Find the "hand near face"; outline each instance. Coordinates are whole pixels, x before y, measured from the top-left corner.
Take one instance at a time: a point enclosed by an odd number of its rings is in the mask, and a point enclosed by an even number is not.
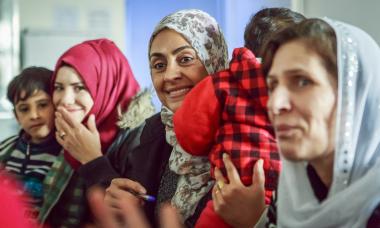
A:
[[[252,185],[246,187],[241,181],[238,172],[227,154],[223,154],[223,159],[227,172],[229,182],[228,184],[219,169],[215,168],[215,172],[216,184],[215,184],[212,192],[214,209],[218,215],[222,217],[224,221],[234,227],[253,227],[260,218],[266,207],[265,204],[265,187],[264,189],[265,178],[263,168],[263,161],[261,160],[257,161],[255,165],[252,180]]]
[[[77,160],[81,163],[84,164],[98,157],[102,156],[100,139],[99,134],[96,127],[94,114],[89,116],[87,123],[87,127],[72,117],[64,108],[58,107],[55,115],[56,133],[56,138],[59,143]]]

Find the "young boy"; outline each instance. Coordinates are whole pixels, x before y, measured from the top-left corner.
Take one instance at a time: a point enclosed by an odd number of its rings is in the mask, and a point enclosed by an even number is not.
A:
[[[44,199],[44,187],[43,182],[52,165],[61,151],[61,147],[54,138],[54,107],[50,95],[50,82],[53,71],[40,67],[31,67],[25,69],[11,81],[8,86],[7,97],[14,107],[14,114],[21,128],[19,134],[11,137],[0,143],[0,161],[3,168],[10,174],[20,181],[24,190],[30,197],[28,217],[37,218]]]

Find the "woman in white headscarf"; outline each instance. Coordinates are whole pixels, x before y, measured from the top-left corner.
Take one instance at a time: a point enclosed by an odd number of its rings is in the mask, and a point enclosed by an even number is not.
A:
[[[170,201],[180,212],[187,226],[193,226],[210,195],[209,193],[213,183],[210,177],[210,165],[207,157],[194,157],[184,151],[178,144],[173,129],[172,115],[182,103],[183,98],[196,84],[206,76],[228,67],[227,48],[223,35],[215,19],[203,11],[191,9],[178,11],[163,18],[155,28],[150,41],[148,54],[153,85],[162,104],[161,112],[149,118],[142,125],[136,126],[126,125],[128,129],[122,130],[107,154],[91,161],[82,166],[79,170],[89,186],[100,182],[107,187],[114,178],[108,190],[104,200],[118,210],[121,204],[128,204],[135,203],[139,205],[136,195],[143,194],[148,194],[156,197],[156,202],[146,202],[143,207],[150,222],[155,225],[155,211],[161,202]],[[128,117],[123,119],[128,122]]]
[[[269,92],[268,110],[271,121],[274,126],[283,163],[283,167],[280,177],[276,200],[268,209],[267,218],[269,227],[354,227],[373,227],[380,224],[380,181],[376,181],[380,174],[380,112],[380,47],[367,33],[353,26],[328,19],[308,19],[297,25],[292,26],[275,35],[267,44],[263,56],[263,71],[266,76]],[[225,185],[216,196],[220,207],[231,211],[242,206],[237,204],[235,208],[227,203],[239,195],[235,185],[235,197],[228,193],[234,182],[230,180],[230,184]],[[256,208],[249,212],[243,211],[232,220],[237,221],[261,211]],[[256,187],[257,191],[251,191],[251,195],[259,196],[262,189]],[[229,211],[222,210],[225,219]],[[262,185],[262,181],[252,181]]]

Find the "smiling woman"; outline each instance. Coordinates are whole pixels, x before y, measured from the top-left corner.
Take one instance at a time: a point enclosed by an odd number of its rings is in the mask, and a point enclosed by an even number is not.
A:
[[[182,104],[182,101],[191,88],[208,74],[205,67],[198,57],[196,52],[184,38],[183,36],[173,30],[165,29],[156,36],[151,45],[150,62],[152,80],[157,94],[163,105],[174,111]]]
[[[56,108],[62,107],[68,111],[72,117],[80,122],[84,119],[89,112],[93,106],[94,102],[88,90],[82,80],[80,76],[73,67],[66,66],[62,66],[58,71],[56,79],[54,83],[53,102]]]
[[[53,101],[58,111],[56,116],[57,140],[64,147],[67,152],[66,157],[71,164],[76,168],[82,163],[94,157],[102,156],[102,151],[107,151],[108,147],[116,136],[118,130],[116,124],[118,117],[118,108],[122,109],[126,109],[133,96],[139,91],[139,86],[134,77],[127,60],[118,48],[112,41],[104,39],[85,41],[71,48],[62,55],[57,63],[55,73],[52,80],[54,88],[53,93]],[[80,143],[75,143],[79,137],[76,134],[74,126],[79,126],[79,123],[90,121],[94,127],[99,131],[100,138],[91,143],[92,147],[91,153],[85,153]]]
[[[190,156],[177,144],[172,121],[173,113],[180,107],[185,96],[197,83],[209,74],[212,74],[227,67],[227,47],[222,33],[215,19],[203,11],[190,9],[178,11],[163,18],[158,24],[154,30],[150,40],[148,54],[150,65],[151,76],[155,89],[162,104],[161,112],[149,118],[141,125],[132,129],[124,129],[111,147],[106,156],[100,157],[89,162],[82,166],[79,171],[89,185],[100,183],[106,186],[112,183],[106,192],[105,201],[117,210],[122,208],[121,204],[126,204],[140,206],[138,198],[130,192],[153,195],[157,198],[157,202],[144,204],[144,210],[151,224],[156,225],[155,212],[161,203],[168,200],[178,208],[186,225],[193,227],[206,201],[210,196],[209,191],[212,185],[209,172],[210,166],[207,157],[200,157]],[[100,172],[94,173],[94,168]]]

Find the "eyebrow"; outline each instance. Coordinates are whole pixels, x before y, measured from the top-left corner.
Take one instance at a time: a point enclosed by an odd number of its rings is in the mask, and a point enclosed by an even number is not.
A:
[[[48,102],[52,99],[48,98],[42,98],[37,100],[36,99],[35,103],[44,102]],[[24,101],[19,101],[16,105],[16,107],[27,105],[30,105],[26,102]]]
[[[189,45],[186,45],[179,47],[172,51],[171,54],[175,55],[176,54],[185,49],[190,49],[194,50],[195,49],[191,46]],[[155,57],[160,57],[165,56],[161,53],[155,52],[151,54],[150,57],[150,58]]]
[[[285,74],[291,74],[304,73],[305,71],[301,69],[290,69],[292,70],[287,70],[286,69]]]
[[[305,73],[305,71],[301,69],[292,69],[284,71],[284,74],[287,75],[292,75],[300,73]],[[271,79],[275,77],[275,74],[268,74],[266,78]]]
[[[82,82],[76,82],[74,83],[73,83],[68,84],[72,86],[81,85],[86,85]],[[63,85],[63,83],[59,82],[54,82],[54,84]]]
[[[15,107],[17,108],[18,107],[22,106],[26,106],[29,104],[25,102],[18,102]]]

